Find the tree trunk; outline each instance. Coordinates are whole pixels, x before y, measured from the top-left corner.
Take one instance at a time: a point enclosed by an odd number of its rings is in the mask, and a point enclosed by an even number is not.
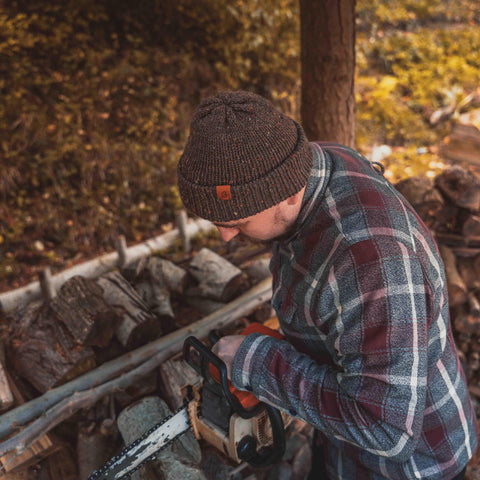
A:
[[[307,137],[311,141],[332,141],[353,147],[355,143],[355,108],[354,85],[355,61],[355,0],[300,0],[301,37],[302,98],[301,111],[302,121]]]

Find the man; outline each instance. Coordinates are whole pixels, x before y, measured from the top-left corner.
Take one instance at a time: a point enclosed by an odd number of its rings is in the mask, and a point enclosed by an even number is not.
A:
[[[178,166],[178,188],[186,209],[215,223],[224,241],[241,234],[259,241],[272,241],[273,304],[286,340],[279,340],[259,334],[223,337],[214,349],[225,362],[234,385],[314,426],[322,440],[328,479],[462,479],[467,462],[477,448],[476,421],[455,347],[449,320],[447,292],[443,265],[432,236],[412,208],[371,163],[350,148],[330,143],[308,143],[301,127],[258,95],[241,92],[223,92],[201,103],[193,117],[189,138]]]

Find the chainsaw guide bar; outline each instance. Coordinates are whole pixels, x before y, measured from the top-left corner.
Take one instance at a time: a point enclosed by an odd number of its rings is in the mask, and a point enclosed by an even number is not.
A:
[[[143,465],[156,459],[159,452],[166,448],[176,439],[188,431],[191,427],[190,419],[188,413],[188,404],[181,407],[173,414],[154,426],[125,448],[117,455],[111,459],[102,467],[91,474],[87,480],[120,480],[128,477]]]

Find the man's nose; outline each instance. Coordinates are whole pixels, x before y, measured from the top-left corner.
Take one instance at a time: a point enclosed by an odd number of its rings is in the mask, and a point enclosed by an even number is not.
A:
[[[236,228],[231,228],[217,227],[218,230],[223,240],[226,242],[230,241],[233,238],[238,235],[240,229]]]

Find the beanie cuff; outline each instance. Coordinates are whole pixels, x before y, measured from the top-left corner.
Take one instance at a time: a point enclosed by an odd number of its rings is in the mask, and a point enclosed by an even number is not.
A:
[[[230,184],[225,186],[221,185],[199,185],[191,182],[178,170],[178,187],[185,207],[194,214],[214,222],[226,222],[249,217],[274,206],[300,191],[306,184],[313,165],[313,152],[301,126],[292,120],[297,129],[298,140],[292,153],[265,175],[259,178],[240,185]],[[223,187],[228,189],[227,199],[220,198],[218,187]]]

